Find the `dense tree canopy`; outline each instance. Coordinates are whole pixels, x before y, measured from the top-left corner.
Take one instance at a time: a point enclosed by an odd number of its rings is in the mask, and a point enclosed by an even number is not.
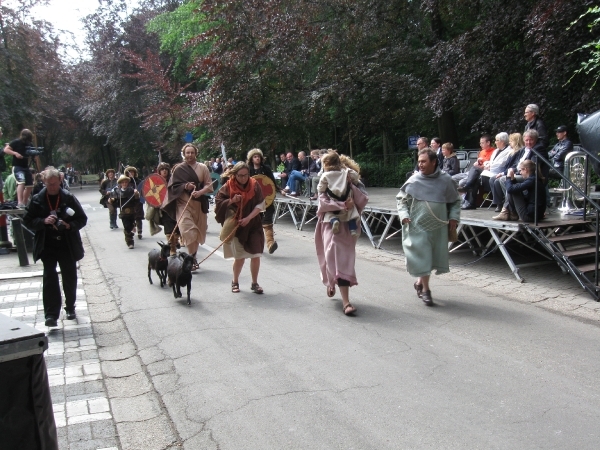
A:
[[[574,132],[575,113],[598,110],[600,103],[589,51],[598,40],[597,29],[579,17],[595,5],[587,0],[423,0],[419,2],[362,0],[147,0],[131,11],[124,0],[106,0],[86,21],[90,57],[66,66],[58,57],[60,44],[47,24],[21,20],[17,12],[2,8],[2,55],[0,95],[0,121],[14,132],[22,125],[41,126],[57,137],[64,155],[101,167],[122,162],[151,165],[159,149],[167,157],[177,158],[186,131],[192,131],[205,156],[218,153],[221,142],[239,158],[250,148],[258,145],[271,155],[287,150],[335,147],[364,161],[378,160],[405,150],[408,135],[436,135],[459,146],[474,147],[482,132],[521,131],[524,125],[522,114],[525,104],[537,103],[549,127],[565,124]],[[62,134],[50,132],[59,127]]]

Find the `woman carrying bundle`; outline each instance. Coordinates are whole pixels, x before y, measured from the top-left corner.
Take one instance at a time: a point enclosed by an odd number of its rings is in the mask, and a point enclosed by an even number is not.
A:
[[[237,227],[231,240],[226,239],[227,236],[223,236],[224,243],[223,248],[225,258],[234,258],[233,269],[232,292],[239,293],[239,277],[246,258],[250,258],[250,268],[252,280],[251,290],[257,294],[262,294],[263,290],[259,285],[257,279],[265,240],[262,226],[261,213],[265,208],[265,203],[262,191],[259,184],[251,177],[248,165],[243,162],[239,162],[224,173],[222,178],[227,180],[217,194],[215,200],[215,210],[216,220],[223,225],[232,216],[236,223]]]

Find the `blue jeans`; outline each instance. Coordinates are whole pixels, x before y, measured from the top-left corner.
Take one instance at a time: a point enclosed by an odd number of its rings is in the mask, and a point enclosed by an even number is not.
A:
[[[302,182],[306,179],[306,176],[300,172],[295,170],[294,170],[289,173],[288,178],[287,186],[292,192],[296,192],[296,183],[297,181]]]

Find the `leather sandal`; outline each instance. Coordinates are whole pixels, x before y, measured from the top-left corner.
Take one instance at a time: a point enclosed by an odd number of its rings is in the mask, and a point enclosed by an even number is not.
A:
[[[417,296],[420,298],[422,297],[423,287],[423,285],[422,284],[418,284],[418,282],[415,282],[414,285],[414,287],[417,292]]]
[[[343,311],[346,316],[352,315],[352,314],[356,312],[356,308],[351,304],[349,303],[343,307]]]
[[[240,291],[239,287],[239,283],[235,283],[233,282],[231,283],[232,293],[239,293]]]
[[[251,289],[254,293],[259,294],[263,294],[263,292],[264,292],[262,287],[260,287],[258,283],[252,283],[251,285]]]
[[[334,297],[334,296],[336,292],[335,286],[331,287],[327,287],[327,296],[331,298]]]
[[[432,298],[430,289],[426,291],[423,291],[421,297],[422,301],[424,302],[426,306],[433,306],[434,304]]]

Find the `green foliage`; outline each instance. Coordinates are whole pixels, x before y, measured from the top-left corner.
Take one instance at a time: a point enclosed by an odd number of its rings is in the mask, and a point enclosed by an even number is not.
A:
[[[570,82],[577,74],[584,74],[592,77],[593,81],[590,89],[594,88],[600,77],[600,38],[598,38],[581,46],[572,52],[583,52],[589,54],[589,59],[581,62],[581,66],[579,69],[575,70],[573,76],[567,81]],[[590,8],[569,26],[568,30],[580,21],[589,16],[596,16],[587,26],[592,33],[598,25],[600,25],[600,6],[595,6]]]

